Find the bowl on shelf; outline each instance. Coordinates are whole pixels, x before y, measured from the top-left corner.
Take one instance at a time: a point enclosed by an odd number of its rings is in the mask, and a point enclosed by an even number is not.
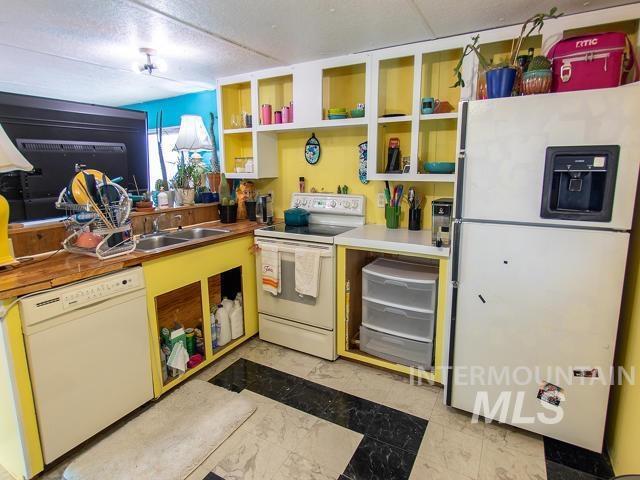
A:
[[[351,113],[351,118],[363,118],[365,115],[365,110],[363,109],[352,109],[350,113]]]
[[[328,111],[328,115],[347,115],[347,109],[345,108],[329,108]]]
[[[332,120],[339,119],[344,119],[348,118],[346,113],[344,114],[330,114],[328,115],[328,119]]]
[[[427,173],[442,174],[452,174],[455,170],[455,162],[424,162],[423,167]]]

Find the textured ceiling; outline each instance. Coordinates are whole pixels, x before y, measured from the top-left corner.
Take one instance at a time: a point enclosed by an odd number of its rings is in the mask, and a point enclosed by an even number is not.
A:
[[[517,23],[533,13],[555,5],[568,14],[636,2],[628,0],[540,0],[534,2],[522,0],[159,0],[3,0],[0,12],[0,90],[111,105],[117,105],[177,95],[213,87],[216,78],[266,68],[424,40]],[[131,63],[142,59],[137,48],[145,46],[154,47],[169,66],[167,72],[152,76],[135,74],[131,70]]]

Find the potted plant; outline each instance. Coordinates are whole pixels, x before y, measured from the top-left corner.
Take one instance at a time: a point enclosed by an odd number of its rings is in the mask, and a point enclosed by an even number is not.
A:
[[[194,177],[194,171],[197,168],[193,161],[182,158],[178,161],[176,172],[172,180],[172,184],[176,190],[177,195],[176,202],[180,205],[193,205],[195,200]]]
[[[212,144],[211,159],[211,165],[210,169],[207,173],[207,179],[208,185],[211,191],[217,193],[220,182],[220,162],[217,154],[215,136],[215,115],[210,111],[210,122],[209,127]]]
[[[513,41],[511,51],[507,60],[493,65],[481,54],[479,46],[479,35],[472,37],[472,43],[465,46],[463,53],[459,61],[454,70],[457,80],[452,87],[465,86],[461,71],[464,58],[471,53],[475,53],[482,69],[485,73],[488,98],[497,98],[511,96],[516,78],[518,66],[517,61],[518,54],[525,40],[534,32],[538,33],[542,29],[545,20],[558,18],[564,13],[557,13],[557,7],[553,7],[548,13],[538,13],[527,19],[523,24],[518,39]]]
[[[546,56],[536,56],[531,61],[527,70],[523,75],[522,86],[523,94],[528,95],[534,94],[549,93],[552,81],[552,63]]]

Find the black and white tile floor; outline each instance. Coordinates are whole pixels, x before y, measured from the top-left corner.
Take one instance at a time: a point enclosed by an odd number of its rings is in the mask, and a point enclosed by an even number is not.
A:
[[[224,366],[214,369],[210,382],[252,398],[258,406],[256,413],[209,458],[204,467],[212,470],[204,476],[205,480],[223,479],[326,480],[395,479],[428,480],[592,480],[613,478],[611,467],[605,457],[563,443],[499,424],[472,423],[469,415],[442,405],[442,390],[438,387],[410,385],[406,378],[343,360],[328,362],[254,339]]]
[[[256,412],[189,476],[187,480],[251,480],[396,480],[599,480],[612,478],[611,467],[605,457],[514,428],[498,424],[472,423],[470,415],[442,405],[442,388],[426,385],[410,385],[407,378],[340,359],[331,362],[253,339],[202,371],[196,377],[237,392],[251,399],[257,406]],[[42,475],[42,479],[59,479],[66,465],[79,451]],[[4,479],[0,468],[0,480]]]

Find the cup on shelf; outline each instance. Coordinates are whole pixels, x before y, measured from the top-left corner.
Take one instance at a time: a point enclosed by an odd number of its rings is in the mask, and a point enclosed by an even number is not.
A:
[[[433,97],[423,97],[421,101],[421,114],[433,114],[437,109],[441,102]]]
[[[261,117],[262,125],[268,125],[272,123],[272,106],[269,104],[263,104],[261,107]]]
[[[401,210],[401,206],[395,206],[385,205],[385,213],[386,227],[390,229],[395,229],[399,228],[400,222]]]

